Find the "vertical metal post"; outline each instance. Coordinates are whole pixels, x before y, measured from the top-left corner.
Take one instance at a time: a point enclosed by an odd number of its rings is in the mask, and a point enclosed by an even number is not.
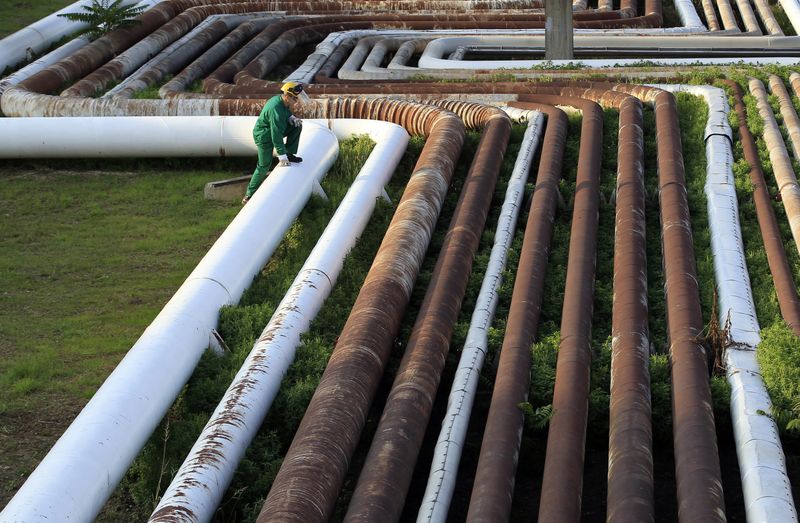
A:
[[[549,60],[568,59],[573,59],[574,55],[573,48],[573,33],[572,4],[570,0],[545,0],[545,12],[546,16],[545,35],[545,59]]]

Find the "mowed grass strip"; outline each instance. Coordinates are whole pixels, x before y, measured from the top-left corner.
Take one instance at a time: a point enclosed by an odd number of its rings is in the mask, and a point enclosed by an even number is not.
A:
[[[202,188],[206,182],[228,176],[219,172],[150,171],[139,174],[88,173],[53,171],[17,171],[0,169],[0,253],[0,386],[4,392],[0,405],[0,413],[36,410],[38,394],[57,394],[84,400],[89,398],[210,247],[238,211],[239,205],[205,201]]]

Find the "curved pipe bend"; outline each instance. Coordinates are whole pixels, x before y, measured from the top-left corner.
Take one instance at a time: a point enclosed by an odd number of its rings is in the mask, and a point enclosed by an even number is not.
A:
[[[478,247],[511,131],[511,122],[504,112],[497,108],[464,102],[442,100],[429,102],[459,115],[468,127],[482,128],[481,139],[466,179],[415,323],[348,508],[344,521],[399,521],[428,423],[452,336],[472,268],[472,262]]]

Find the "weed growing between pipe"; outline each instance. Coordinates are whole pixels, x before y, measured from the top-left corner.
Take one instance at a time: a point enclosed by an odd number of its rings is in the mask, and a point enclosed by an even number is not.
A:
[[[758,359],[761,367],[762,375],[769,386],[770,395],[773,402],[773,410],[771,414],[781,429],[794,438],[800,437],[800,341],[784,323],[776,322],[762,330],[762,342],[759,346],[758,353]]]

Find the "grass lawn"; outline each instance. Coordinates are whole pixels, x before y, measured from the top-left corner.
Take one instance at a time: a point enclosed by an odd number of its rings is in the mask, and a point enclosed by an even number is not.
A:
[[[121,170],[94,171],[86,162],[67,163],[67,170],[50,168],[47,164],[0,163],[0,351],[0,448],[0,507],[4,504],[143,331],[240,209],[238,204],[210,202],[203,199],[203,187],[206,182],[231,176],[221,161],[199,170],[200,162],[181,168],[150,163],[137,173]]]
[[[75,0],[5,0],[0,3],[0,38],[7,36],[20,29],[27,26],[36,21],[75,2]]]

